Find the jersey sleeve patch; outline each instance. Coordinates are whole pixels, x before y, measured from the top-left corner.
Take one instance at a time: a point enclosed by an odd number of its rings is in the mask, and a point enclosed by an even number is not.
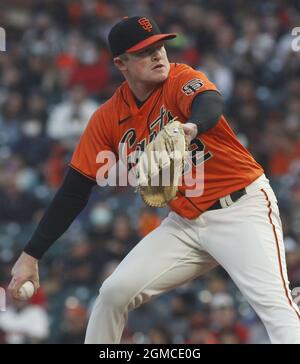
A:
[[[193,78],[195,79],[190,80],[183,86],[182,87],[181,91],[187,96],[189,96],[193,94],[199,89],[204,86],[204,82],[201,80],[197,78]]]

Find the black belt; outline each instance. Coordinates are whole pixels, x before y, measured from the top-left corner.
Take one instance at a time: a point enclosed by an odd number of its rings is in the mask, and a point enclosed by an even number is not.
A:
[[[243,189],[233,192],[229,195],[233,203],[234,202],[235,202],[244,195],[246,194],[246,191],[244,187]],[[212,210],[219,209],[223,208],[220,202],[220,200],[217,200],[214,204],[207,209],[208,210]],[[231,205],[225,202],[228,205],[225,207],[229,207]]]

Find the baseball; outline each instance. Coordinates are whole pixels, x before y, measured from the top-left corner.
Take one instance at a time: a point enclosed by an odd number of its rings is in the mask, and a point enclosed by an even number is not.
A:
[[[27,281],[19,288],[18,293],[19,299],[23,301],[26,301],[32,297],[34,293],[34,286],[32,282],[31,281]]]

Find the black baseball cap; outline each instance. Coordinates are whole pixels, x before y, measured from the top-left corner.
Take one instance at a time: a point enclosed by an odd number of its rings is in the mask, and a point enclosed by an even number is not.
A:
[[[131,53],[136,52],[151,45],[156,42],[163,40],[172,39],[176,37],[176,34],[173,33],[169,34],[162,34],[158,26],[151,18],[142,16],[135,16],[133,17],[126,17],[122,20],[113,26],[108,36],[108,41],[113,57],[116,57],[126,52]]]

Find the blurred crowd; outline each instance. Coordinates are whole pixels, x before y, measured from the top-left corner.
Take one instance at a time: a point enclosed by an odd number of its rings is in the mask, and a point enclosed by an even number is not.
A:
[[[205,72],[221,91],[226,103],[224,113],[240,140],[263,166],[277,195],[281,213],[291,289],[300,285],[300,53],[292,50],[292,29],[300,24],[300,2],[295,0],[193,0],[43,0],[1,0],[0,24],[6,31],[6,52],[0,52],[0,288],[8,285],[12,265],[31,235],[42,215],[62,181],[75,146],[93,111],[111,96],[122,80],[121,76],[113,66],[106,42],[107,35],[112,25],[124,16],[142,15],[151,16],[157,21],[162,31],[179,33],[178,37],[167,44],[170,61],[186,63]],[[0,312],[0,343],[83,343],[88,316],[94,300],[103,281],[136,243],[159,224],[169,211],[146,208],[132,188],[109,187],[95,189],[87,207],[69,229],[48,252],[40,263],[41,290],[29,303],[12,302],[7,298],[7,312]],[[223,269],[219,268],[201,278],[181,287],[143,306],[131,313],[122,339],[123,343],[268,343],[268,338],[262,324]]]

